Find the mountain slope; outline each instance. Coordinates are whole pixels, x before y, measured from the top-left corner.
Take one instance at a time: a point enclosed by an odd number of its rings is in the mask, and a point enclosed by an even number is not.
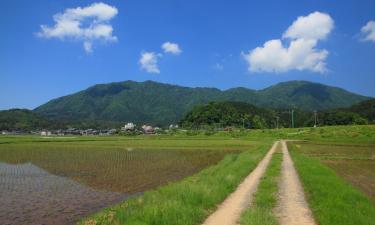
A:
[[[52,119],[57,119],[61,121],[114,121],[123,122],[132,121],[138,123],[149,123],[157,125],[165,125],[179,121],[186,112],[196,105],[213,101],[237,101],[249,103],[257,106],[271,108],[285,108],[296,107],[304,110],[327,109],[339,107],[347,107],[369,98],[351,93],[342,89],[304,81],[293,81],[281,83],[262,90],[257,91],[245,88],[235,88],[224,91],[214,88],[192,88],[160,83],[149,81],[141,82],[128,81],[122,82],[96,85],[74,94],[58,98],[36,108],[35,111]]]
[[[309,111],[344,107],[348,107],[354,104],[369,98],[352,93],[340,88],[324,85],[319,83],[315,83],[304,81],[290,81],[288,82],[283,82],[259,91],[259,99],[261,100],[258,106],[278,108],[285,108],[294,107]]]
[[[375,99],[369,99],[371,100],[364,101],[357,104],[351,106],[348,110],[349,111],[357,113],[361,116],[368,119],[368,122],[374,124],[375,122]]]
[[[254,106],[250,104],[241,102],[236,102],[227,101],[223,102],[212,102],[205,104],[194,106],[192,110],[185,115],[180,122],[181,125],[186,128],[200,128],[203,126],[220,127],[222,128],[230,126],[249,128],[270,128],[275,126],[274,122],[276,114],[276,112],[272,110],[260,108]]]
[[[3,130],[20,130],[25,131],[37,129],[41,129],[58,127],[59,125],[55,123],[54,123],[32,111],[25,109],[11,109],[9,110],[4,110],[0,111],[0,131]]]

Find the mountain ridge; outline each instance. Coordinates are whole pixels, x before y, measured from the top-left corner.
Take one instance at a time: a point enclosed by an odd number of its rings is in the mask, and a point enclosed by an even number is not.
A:
[[[142,82],[128,80],[121,82],[114,82],[106,84],[96,84],[84,90],[65,96],[54,99],[34,109],[34,111],[53,119],[68,121],[92,120],[125,122],[127,121],[140,122],[163,125],[178,122],[186,112],[196,105],[206,103],[213,101],[235,101],[248,103],[259,107],[270,108],[297,108],[308,111],[317,110],[322,110],[343,107],[348,107],[354,104],[372,98],[352,93],[340,88],[307,81],[292,81],[282,82],[260,90],[249,89],[244,87],[238,87],[221,90],[217,88],[207,87],[187,87],[171,84],[157,82],[149,80]]]

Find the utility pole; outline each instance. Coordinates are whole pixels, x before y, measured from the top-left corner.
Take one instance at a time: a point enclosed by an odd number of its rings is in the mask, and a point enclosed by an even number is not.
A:
[[[276,128],[279,129],[279,116],[276,116]]]
[[[314,127],[317,127],[317,110],[314,110],[314,116],[315,118]]]
[[[292,127],[293,129],[294,127],[294,111],[292,108],[291,113]]]
[[[244,118],[242,118],[242,120],[243,130],[245,128],[244,123]]]

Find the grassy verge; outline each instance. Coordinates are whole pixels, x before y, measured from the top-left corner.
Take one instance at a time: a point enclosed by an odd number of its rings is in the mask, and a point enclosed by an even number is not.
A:
[[[218,204],[224,200],[227,195],[231,193],[246,175],[255,168],[260,160],[264,157],[270,146],[270,142],[266,142],[250,150],[237,154],[229,154],[221,161],[216,165],[203,170],[198,173],[179,182],[173,183],[155,190],[146,192],[143,195],[127,200],[121,204],[104,210],[79,224],[116,224],[139,225],[166,224],[180,225],[199,224],[213,211]]]
[[[319,159],[313,158],[297,152],[297,147],[292,143],[288,144],[295,165],[300,177],[307,196],[307,199],[312,210],[315,218],[318,223],[324,225],[354,225],[363,224],[370,225],[375,224],[375,208],[371,200],[336,174],[333,170],[321,163]]]
[[[253,206],[249,208],[245,211],[241,217],[240,224],[243,225],[277,225],[277,219],[273,213],[273,210],[276,205],[277,199],[278,183],[278,179],[280,175],[281,164],[282,158],[282,153],[276,152],[273,155],[269,165],[264,176],[259,184],[257,192],[255,193]]]

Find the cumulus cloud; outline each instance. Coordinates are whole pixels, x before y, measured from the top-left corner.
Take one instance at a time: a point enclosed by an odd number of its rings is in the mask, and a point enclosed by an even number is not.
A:
[[[100,3],[94,3],[86,7],[68,8],[62,13],[55,14],[53,17],[55,23],[53,26],[41,25],[41,30],[36,34],[40,37],[49,39],[52,38],[57,38],[62,40],[69,39],[81,41],[83,42],[83,46],[86,52],[92,52],[93,44],[96,41],[112,42],[117,41],[117,37],[113,35],[113,28],[109,21],[119,13],[116,7],[99,2]]]
[[[322,73],[326,71],[326,64],[325,60],[329,53],[326,49],[316,49],[318,41],[325,39],[334,27],[334,20],[327,14],[319,12],[315,12],[305,16],[298,17],[287,30],[283,33],[283,39],[276,39],[265,42],[263,46],[255,48],[247,53],[242,53],[243,57],[248,64],[249,71],[254,72],[285,72],[291,70],[308,70]],[[283,44],[283,40],[289,42],[287,46]]]
[[[371,41],[375,42],[375,21],[369,21],[366,25],[361,28],[361,32],[364,38],[362,39],[366,41]]]
[[[315,12],[306,16],[302,16],[298,17],[283,35],[283,38],[300,39],[302,38],[305,39],[321,40],[326,38],[333,28],[334,26],[334,22],[331,17],[327,14],[319,12]]]
[[[141,55],[141,57],[139,61],[141,68],[142,69],[150,73],[160,73],[160,71],[158,67],[158,58],[162,56],[161,55],[154,52],[142,52]]]
[[[183,51],[178,47],[180,46],[176,43],[166,42],[161,45],[163,46],[161,46],[165,53],[169,53],[177,55],[181,53]]]

